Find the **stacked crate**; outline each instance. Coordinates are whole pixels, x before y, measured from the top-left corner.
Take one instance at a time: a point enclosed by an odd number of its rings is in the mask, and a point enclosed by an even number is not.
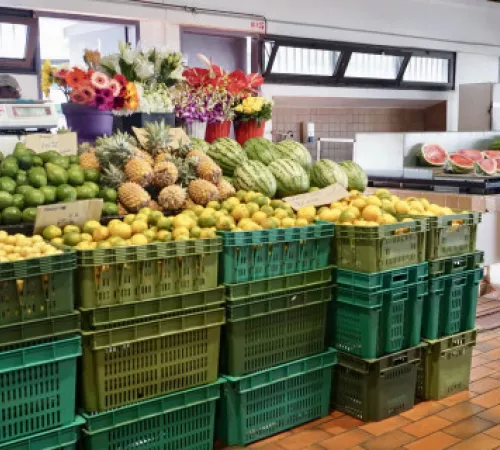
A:
[[[83,351],[80,378],[81,405],[86,423],[83,429],[83,445],[88,450],[104,450],[108,448],[132,448],[146,446],[177,448],[200,448],[211,448],[215,416],[215,404],[220,395],[218,369],[221,328],[225,320],[224,291],[218,284],[218,258],[222,247],[220,238],[172,242],[157,242],[146,245],[84,251],[77,251],[77,299],[82,318],[82,339]]]
[[[331,305],[329,317],[329,343],[338,350],[338,364],[335,368],[332,392],[332,401],[334,408],[365,421],[379,420],[402,412],[414,406],[418,364],[421,357],[420,345],[423,304],[428,292],[428,268],[425,259],[425,251],[427,224],[423,219],[411,222],[369,227],[338,226],[335,230],[334,253],[337,269],[335,273],[336,295]]]
[[[76,416],[75,400],[76,388],[77,358],[81,355],[80,316],[74,311],[73,278],[76,261],[75,252],[68,250],[61,254],[0,264],[0,448],[11,450],[57,448],[74,449],[76,445],[81,419]]]
[[[420,399],[439,399],[467,389],[469,384],[473,346],[476,342],[475,320],[479,289],[479,283],[483,276],[483,270],[479,267],[483,260],[483,253],[475,251],[477,226],[481,219],[481,214],[457,212],[456,214],[429,218],[429,230],[427,240],[427,257],[429,261],[429,295],[425,300],[422,333],[425,344],[422,361],[418,374],[417,395]]]
[[[217,428],[218,439],[229,445],[244,445],[328,414],[331,383],[331,369],[336,361],[336,352],[325,346],[326,315],[332,294],[330,255],[333,224],[319,222],[311,226],[232,233],[222,231],[223,249],[221,256],[221,272],[226,294],[226,323],[223,334],[221,358],[221,371],[225,379]]]

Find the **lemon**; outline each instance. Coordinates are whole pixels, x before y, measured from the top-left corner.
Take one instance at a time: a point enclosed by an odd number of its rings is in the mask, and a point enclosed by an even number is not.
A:
[[[148,223],[144,221],[140,220],[134,220],[130,225],[133,234],[135,234],[142,233],[148,229]]]
[[[281,221],[281,226],[284,228],[290,228],[295,226],[295,219],[288,217],[287,218],[283,218]]]
[[[297,218],[301,219],[305,219],[309,222],[311,222],[315,219],[316,215],[316,208],[313,206],[304,206],[306,207],[302,207],[297,210]]]
[[[211,201],[207,203],[205,210],[209,208],[215,210],[220,210],[221,206],[221,204],[217,201]]]
[[[183,228],[187,228],[189,230],[195,226],[196,222],[192,218],[185,214],[179,214],[174,218],[172,223],[175,228],[179,227]]]
[[[307,219],[303,218],[300,218],[296,219],[296,226],[301,226],[299,227],[308,226],[310,222]]]
[[[136,215],[134,214],[129,214],[125,216],[123,220],[125,223],[130,224],[136,219]]]
[[[157,233],[157,238],[158,240],[163,242],[167,242],[172,240],[172,234],[170,231],[166,230],[159,230]]]
[[[410,201],[412,202],[408,202],[410,209],[411,210],[415,210],[420,212],[421,213],[422,213],[424,212],[424,208],[423,204],[419,201]]]
[[[372,196],[367,197],[366,202],[367,200],[367,205],[374,205],[380,207],[382,204],[382,202],[380,198],[376,196],[372,195]]]
[[[115,236],[117,236],[123,239],[123,240],[128,239],[132,236],[132,230],[130,225],[123,223],[118,224],[120,225],[116,225],[115,230]]]
[[[91,234],[87,233],[82,233],[81,236],[82,241],[85,242],[92,242],[93,240],[93,238]],[[100,225],[99,226],[100,228]]]
[[[64,234],[63,238],[64,242],[64,244],[73,247],[79,244],[82,240],[81,235],[79,232],[71,231],[69,232]]]
[[[276,208],[274,212],[274,217],[275,217],[281,220],[288,217],[288,213],[285,209],[281,208]]]
[[[397,214],[408,214],[410,210],[409,204],[404,201],[400,200],[399,200],[395,203],[394,208]]]
[[[385,213],[383,213],[378,222],[381,224],[392,224],[397,222],[397,219],[393,216],[391,214]]]
[[[244,205],[238,205],[231,211],[231,215],[235,221],[240,221],[241,219],[250,217],[251,214],[249,209]]]
[[[55,225],[49,225],[44,229],[42,233],[43,237],[47,240],[51,240],[62,236],[62,232],[60,228]],[[6,236],[3,242],[7,242],[9,240],[10,236]]]
[[[368,222],[378,222],[382,214],[382,213],[381,209],[377,206],[372,204],[370,204],[364,208],[362,214],[362,218]]]
[[[267,219],[267,216],[265,212],[261,211],[256,211],[252,216],[252,220],[256,223],[260,225],[262,225],[262,222]]]
[[[65,234],[73,232],[80,233],[81,230],[80,229],[77,225],[66,225],[63,229],[63,234]]]
[[[200,238],[201,234],[201,228],[198,226],[194,226],[190,231],[190,237],[197,239]]]
[[[157,225],[158,230],[166,230],[170,231],[172,227],[172,219],[167,217],[163,217],[158,220]]]
[[[92,220],[85,222],[85,223],[82,229],[83,233],[85,233],[89,235],[92,235],[94,230],[100,227],[102,225],[98,222],[100,221],[93,220]]]
[[[359,197],[361,198],[356,198],[351,202],[351,206],[355,207],[359,210],[365,209],[363,208],[367,206],[367,201],[363,198]]]
[[[140,233],[136,233],[138,234],[133,234],[131,238],[131,245],[144,245],[148,243],[148,241],[147,237]]]
[[[261,207],[260,210],[261,211],[265,213],[267,217],[269,217],[273,216],[274,212],[274,209],[269,205],[265,205]]]
[[[226,231],[230,230],[235,227],[235,223],[233,218],[229,216],[220,216],[220,217],[216,219],[216,228],[219,230],[226,230]]]
[[[326,208],[319,213],[318,218],[321,220],[331,222],[335,222],[339,221],[340,216],[342,212],[341,211],[340,209],[330,209]]]
[[[204,228],[208,228],[216,225],[216,217],[212,215],[207,215],[207,216],[202,214],[198,219],[197,223],[199,227]]]
[[[94,231],[92,235],[93,240],[97,242],[103,241],[109,238],[110,234],[110,230],[103,226],[101,226],[95,230]]]
[[[146,216],[150,216],[149,215],[152,211],[152,209],[148,207],[145,207],[139,210],[139,214],[142,214]]]

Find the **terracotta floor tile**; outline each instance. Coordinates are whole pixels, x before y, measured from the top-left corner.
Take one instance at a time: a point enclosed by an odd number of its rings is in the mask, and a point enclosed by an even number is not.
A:
[[[360,427],[360,429],[370,433],[377,436],[381,435],[410,423],[409,419],[399,416],[395,416],[390,418],[377,422],[370,423],[366,425]]]
[[[469,402],[463,402],[446,409],[438,413],[437,415],[442,418],[448,420],[452,422],[457,422],[461,420],[476,414],[484,410],[481,406],[473,404]]]
[[[494,362],[495,361],[491,358],[484,355],[488,355],[488,353],[482,353],[484,354],[474,357],[474,359],[472,361],[471,367],[473,368],[484,365],[488,363]]]
[[[493,427],[494,425],[493,423],[476,416],[472,416],[472,417],[456,423],[442,430],[443,431],[460,439],[467,439],[473,436]]]
[[[283,450],[283,446],[282,448],[278,443],[270,443],[257,448],[259,449],[257,450]],[[249,447],[253,449],[255,447]],[[244,449],[243,447],[242,449]]]
[[[500,404],[500,389],[495,389],[481,395],[477,396],[470,400],[470,402],[484,407],[485,408],[491,408],[499,404]]]
[[[328,422],[332,420],[330,416],[326,417],[311,421],[292,429],[291,432],[295,433],[314,428],[318,428],[323,424]]]
[[[473,397],[475,396],[475,394],[469,391],[463,391],[458,393],[440,400],[439,399],[439,403],[445,406],[449,407],[468,400]]]
[[[452,422],[435,415],[433,415],[412,423],[401,428],[401,430],[409,434],[420,438],[437,431],[448,426],[452,424]]]
[[[486,434],[497,439],[500,439],[500,425],[497,425],[493,427],[483,432]]]
[[[359,429],[354,429],[342,434],[320,442],[319,444],[323,447],[328,450],[343,450],[348,449],[364,442],[373,437],[374,436]]]
[[[498,406],[485,410],[479,414],[477,415],[480,417],[496,424],[500,424],[500,406]]]
[[[470,379],[471,381],[475,381],[490,375],[495,372],[495,370],[484,366],[478,366],[480,367],[473,368],[471,371]]]
[[[341,417],[345,415],[343,412],[337,411],[336,412],[335,410],[330,412],[330,417],[334,418],[338,418]]]
[[[437,432],[423,438],[406,445],[405,448],[409,450],[442,450],[447,448],[454,444],[458,443],[459,439],[442,432]]]
[[[491,360],[495,360],[500,359],[500,347],[499,349],[498,346],[494,349],[489,351],[483,352],[482,356],[481,354],[480,357],[483,358],[487,358]]]
[[[489,450],[497,448],[500,444],[500,440],[498,440],[485,434],[479,434],[468,439],[454,445],[449,449],[458,450]]]
[[[410,420],[415,420],[413,421],[419,420],[430,415],[435,414],[445,408],[445,406],[435,401],[427,401],[416,405],[410,410],[405,412],[401,414],[401,416]],[[500,383],[500,379],[498,382]]]
[[[495,360],[497,361],[491,361],[484,364],[484,368],[485,367],[492,369],[496,371],[499,371],[500,369],[500,360]]]
[[[486,392],[500,387],[500,380],[488,377],[486,377],[474,382],[469,384],[469,391],[473,392],[477,394],[482,394]]]
[[[414,437],[400,430],[395,430],[377,437],[368,441],[363,443],[363,447],[368,450],[392,450],[403,446],[411,442],[416,439]]]
[[[292,432],[287,431],[287,432],[282,433],[274,435],[270,437],[254,443],[250,444],[250,448],[255,449],[253,448],[258,448],[259,450],[263,447],[267,445],[284,439],[290,436],[292,436]]]
[[[283,440],[279,441],[279,445],[283,448],[287,450],[302,450],[306,447],[324,440],[332,436],[321,430],[306,430],[299,433],[296,433],[288,437]]]
[[[340,434],[353,428],[358,427],[365,423],[353,417],[348,416],[344,416],[337,419],[333,419],[321,425],[321,429],[333,435]]]

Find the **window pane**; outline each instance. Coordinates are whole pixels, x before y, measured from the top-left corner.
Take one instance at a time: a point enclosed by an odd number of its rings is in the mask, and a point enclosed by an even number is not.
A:
[[[418,82],[441,83],[448,83],[449,59],[444,59],[420,57],[411,57],[403,78],[403,81]]]
[[[3,23],[0,22],[0,58],[18,59],[21,60],[26,57],[26,52],[28,32],[28,26],[23,24]]]
[[[360,78],[393,79],[397,77],[403,59],[404,58],[390,55],[385,55],[361,53],[353,52],[350,59],[348,66],[345,73],[345,77]]]

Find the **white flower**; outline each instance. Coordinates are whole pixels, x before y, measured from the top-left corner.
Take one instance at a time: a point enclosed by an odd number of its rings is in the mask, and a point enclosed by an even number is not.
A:
[[[135,61],[134,68],[137,75],[139,79],[144,80],[146,80],[150,78],[154,75],[154,64],[142,58],[140,58]]]
[[[122,52],[121,55],[122,59],[128,64],[132,64],[136,61],[139,56],[139,55],[138,51],[129,47],[125,47]]]
[[[150,89],[142,89],[138,91],[140,100],[139,105],[140,111],[144,113],[158,113],[171,112],[175,109],[168,89],[163,85],[160,84]]]
[[[110,69],[116,73],[121,75],[121,69],[119,63],[120,56],[117,54],[110,54],[112,55],[105,56],[101,58],[101,62],[100,63],[101,65]]]

